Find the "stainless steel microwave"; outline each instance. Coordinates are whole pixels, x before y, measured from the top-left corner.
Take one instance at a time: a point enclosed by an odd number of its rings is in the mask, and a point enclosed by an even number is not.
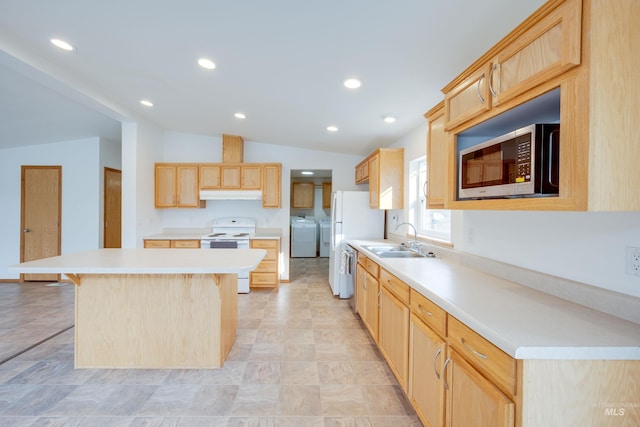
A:
[[[533,124],[459,151],[458,168],[458,199],[473,199],[556,196],[559,194],[559,169],[560,129],[558,124]]]

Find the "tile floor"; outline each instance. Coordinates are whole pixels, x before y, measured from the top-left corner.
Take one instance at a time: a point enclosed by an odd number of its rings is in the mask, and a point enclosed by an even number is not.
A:
[[[63,332],[0,365],[0,426],[307,426],[400,427],[421,425],[398,384],[359,320],[352,312],[347,301],[336,299],[331,295],[327,281],[328,262],[326,258],[296,258],[291,260],[291,283],[281,285],[279,291],[255,291],[239,297],[239,324],[237,340],[223,368],[219,370],[74,370],[73,365],[73,328],[66,330],[73,322],[73,286],[48,287],[38,284],[0,284],[0,362],[59,331]]]

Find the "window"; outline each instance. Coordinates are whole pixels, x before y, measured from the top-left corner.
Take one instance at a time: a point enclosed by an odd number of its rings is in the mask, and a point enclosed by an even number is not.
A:
[[[409,215],[409,219],[416,227],[418,234],[422,236],[439,240],[450,242],[451,238],[451,214],[450,210],[436,209],[425,209],[426,199],[424,192],[427,178],[426,157],[422,157],[410,162],[409,191],[410,204]]]

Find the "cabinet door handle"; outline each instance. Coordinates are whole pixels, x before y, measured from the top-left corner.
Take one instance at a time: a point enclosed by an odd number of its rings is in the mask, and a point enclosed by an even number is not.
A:
[[[440,348],[438,348],[435,354],[433,364],[434,371],[435,375],[438,380],[440,379],[440,375],[437,370],[437,359],[440,354],[442,349]]]
[[[467,344],[464,338],[461,338],[460,341],[464,348],[471,352],[478,357],[479,357],[486,360],[488,357],[487,355],[480,353],[476,351],[470,346]]]
[[[483,72],[482,74],[478,81],[477,86],[477,94],[481,104],[485,104],[485,100],[482,96],[481,91],[480,89],[482,80],[484,80],[485,76],[485,75]]]
[[[427,310],[421,305],[419,303],[418,307],[421,312],[429,316],[433,316],[433,313]]]
[[[442,370],[442,372],[443,382],[446,390],[449,390],[449,387],[447,383],[445,374],[447,365],[451,362],[451,358],[447,358],[444,363]]]
[[[427,195],[428,187],[427,189],[428,180],[426,180],[423,185],[423,193],[426,199],[428,197]]]
[[[27,228],[26,228],[22,230],[24,231],[22,232],[26,233],[31,232],[31,229]]]
[[[496,98],[497,96],[497,94],[494,89],[492,84],[493,82],[493,76],[494,72],[497,68],[498,64],[494,64],[491,70],[489,77],[489,89],[493,97]]]

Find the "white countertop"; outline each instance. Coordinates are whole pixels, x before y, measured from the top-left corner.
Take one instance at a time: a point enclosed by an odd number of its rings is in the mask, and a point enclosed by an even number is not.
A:
[[[146,249],[138,248],[136,249],[100,249],[37,260],[10,266],[9,271],[19,273],[90,274],[229,274],[254,270],[267,253],[262,249]]]
[[[442,258],[381,258],[363,248],[365,245],[397,242],[383,241],[350,241],[349,244],[390,272],[511,356],[517,359],[587,359],[640,360],[640,324],[615,317],[480,271],[474,270]]]
[[[204,229],[200,230],[188,229],[183,230],[177,229],[170,229],[158,234],[151,235],[143,237],[146,240],[200,240],[202,236],[211,232],[211,229]],[[282,233],[280,229],[257,229],[255,234],[250,238],[251,240],[268,239],[281,239]]]

